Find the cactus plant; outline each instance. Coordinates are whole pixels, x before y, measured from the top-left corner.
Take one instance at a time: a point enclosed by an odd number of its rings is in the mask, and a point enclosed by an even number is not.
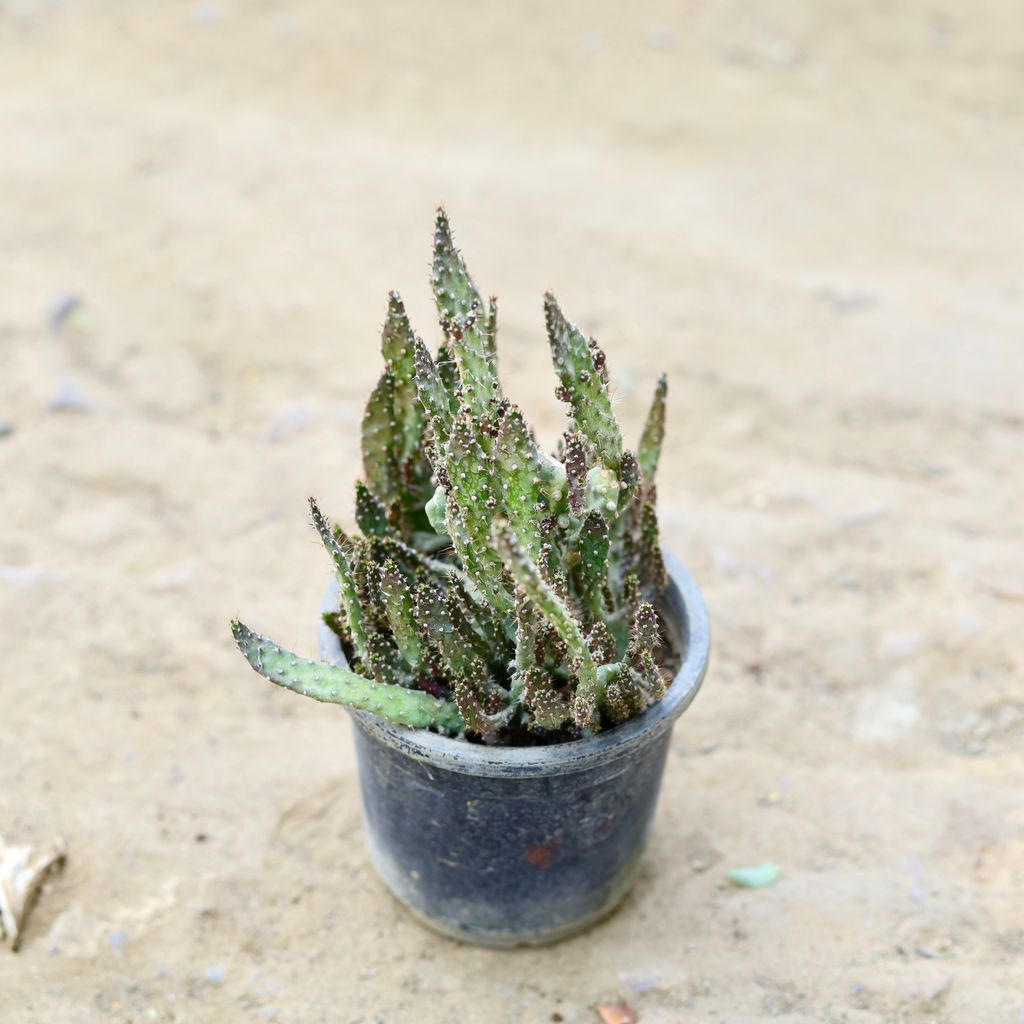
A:
[[[660,377],[636,453],[626,449],[613,410],[604,351],[565,318],[551,293],[544,300],[545,323],[558,382],[556,393],[568,406],[569,425],[554,455],[544,453],[519,408],[504,396],[496,370],[496,299],[485,304],[452,240],[447,214],[437,211],[431,279],[444,341],[435,356],[413,332],[400,296],[391,292],[381,341],[385,367],[369,399],[362,425],[363,480],[356,484],[356,537],[329,523],[311,498],[312,521],[338,573],[339,608],[325,617],[346,648],[351,670],[302,659],[234,621],[234,639],[252,666],[271,681],[307,696],[368,711],[397,723],[495,743],[557,742],[588,734],[631,718],[665,693],[656,609],[667,580],[659,543],[654,480],[664,433],[666,381]]]

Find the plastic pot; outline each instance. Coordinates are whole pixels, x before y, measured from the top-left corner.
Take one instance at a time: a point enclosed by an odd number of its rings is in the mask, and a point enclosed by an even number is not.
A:
[[[490,747],[396,725],[364,712],[352,712],[361,785],[366,837],[372,861],[392,893],[429,927],[462,941],[495,946],[535,945],[559,940],[586,928],[612,911],[628,890],[636,874],[653,816],[674,720],[690,705],[706,673],[711,635],[706,607],[693,579],[677,560],[665,553],[670,582],[660,611],[667,640],[684,658],[663,699],[632,720],[585,739],[539,747]],[[322,660],[346,664],[338,637],[323,623],[318,634]],[[322,611],[337,609],[337,589],[333,584],[325,595]]]

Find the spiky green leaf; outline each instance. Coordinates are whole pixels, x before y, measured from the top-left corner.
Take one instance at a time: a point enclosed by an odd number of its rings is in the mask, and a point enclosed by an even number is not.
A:
[[[665,687],[664,675],[654,659],[653,652],[660,641],[659,627],[656,610],[649,602],[640,602],[636,609],[625,659],[634,683],[642,689],[650,701],[659,699],[664,695]]]
[[[553,627],[566,645],[572,658],[572,669],[577,678],[577,695],[585,695],[579,706],[583,719],[577,718],[577,722],[585,727],[596,728],[596,667],[579,622],[551,587],[547,584],[536,566],[515,536],[506,520],[496,519],[493,526],[493,537],[501,558],[524,593]]]
[[[600,670],[600,683],[602,710],[613,725],[634,717],[649,704],[647,695],[634,674],[621,662],[602,666]]]
[[[487,318],[484,330],[485,341],[492,365],[497,366],[497,316],[498,310],[496,297],[492,296],[488,298],[488,309]]]
[[[311,497],[309,501],[313,524],[333,561],[338,579],[341,605],[347,627],[353,646],[357,662],[365,661],[368,654],[366,626],[364,620],[363,605],[358,594],[358,583],[349,556],[335,537],[329,522],[320,510],[315,500]]]
[[[593,511],[586,514],[581,526],[576,548],[579,558],[576,573],[579,589],[585,606],[592,617],[600,620],[606,611],[605,603],[608,586],[609,554],[609,530],[601,512]]]
[[[511,596],[503,581],[503,566],[491,540],[490,521],[498,500],[489,456],[482,445],[479,424],[469,414],[462,414],[454,423],[444,454],[448,490],[446,510],[446,526],[453,545],[474,584],[494,608],[500,611],[510,611],[512,606]]]
[[[409,579],[399,568],[394,559],[388,557],[379,570],[380,592],[395,643],[404,660],[414,669],[418,668],[424,659],[414,616],[414,606],[412,585]]]
[[[396,463],[400,466],[412,461],[417,463],[421,458],[422,437],[424,425],[424,411],[417,392],[416,374],[415,338],[399,293],[392,291],[389,295],[388,313],[382,333],[382,352],[393,381],[392,404],[395,446],[393,452]],[[422,473],[423,466],[418,467]]]
[[[491,686],[486,662],[488,653],[462,611],[456,594],[452,591],[443,592],[433,585],[424,584],[418,587],[414,595],[414,619],[421,645],[433,651],[449,678],[463,680],[470,684],[475,692],[481,689],[490,690]]]
[[[446,338],[457,365],[465,403],[478,417],[487,415],[493,400],[500,398],[495,355],[488,333],[486,314],[481,298],[469,275],[464,262],[453,242],[447,216],[439,209],[435,228],[433,270],[431,279],[439,315]]]
[[[667,389],[667,378],[663,373],[658,380],[651,406],[648,412],[640,443],[637,452],[637,460],[646,481],[654,480],[664,437]]]
[[[586,482],[588,469],[587,460],[587,444],[581,435],[574,432],[566,432],[564,444],[564,460],[567,482],[569,510],[576,515],[581,514],[584,508]]]
[[[494,478],[501,490],[503,513],[510,523],[516,536],[535,560],[539,557],[542,541],[541,521],[550,513],[549,494],[544,482],[545,465],[535,440],[525,422],[521,410],[511,405],[501,419],[495,450]]]
[[[426,515],[431,526],[438,535],[447,537],[447,529],[445,521],[446,492],[442,486],[438,485],[425,507]]]
[[[453,415],[449,392],[435,363],[426,347],[421,340],[416,339],[414,345],[417,393],[431,425],[436,450],[440,450],[447,441],[452,427]]]
[[[566,320],[553,296],[549,292],[545,297],[545,318],[554,366],[560,381],[558,396],[570,404],[576,425],[593,446],[599,459],[611,470],[617,470],[623,449],[621,433],[612,411],[604,354],[594,341],[588,341],[577,328]]]
[[[663,591],[667,583],[667,574],[660,546],[658,521],[653,500],[644,501],[641,509],[637,550],[637,564],[642,590],[649,599],[654,598]]]
[[[449,397],[450,412],[454,415],[457,411],[459,406],[458,397],[461,391],[458,367],[450,348],[446,343],[442,343],[439,347],[436,360],[437,373]]]
[[[387,511],[384,505],[370,490],[363,482],[356,482],[356,493],[355,512],[357,525],[365,536],[384,536],[391,532],[387,517]]]
[[[276,684],[316,700],[346,705],[378,715],[399,724],[417,728],[435,727],[458,733],[464,728],[464,722],[456,707],[451,703],[417,691],[375,682],[346,669],[302,658],[254,632],[237,620],[232,622],[232,631],[238,647],[255,670]]]
[[[395,378],[391,370],[385,370],[371,393],[362,419],[362,450],[364,474],[372,492],[387,506],[400,500],[397,453],[401,446],[397,436],[394,408]]]

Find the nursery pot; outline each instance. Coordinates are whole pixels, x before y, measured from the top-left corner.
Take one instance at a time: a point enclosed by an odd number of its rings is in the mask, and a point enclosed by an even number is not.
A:
[[[664,698],[633,719],[588,738],[537,747],[491,747],[396,725],[365,712],[352,711],[369,855],[387,886],[423,923],[455,939],[498,947],[553,942],[582,930],[609,913],[626,894],[636,874],[653,816],[673,724],[694,698],[708,665],[710,637],[707,609],[693,579],[677,560],[665,553],[670,582],[660,608],[665,639],[683,658]],[[319,641],[322,660],[341,665],[347,664],[338,637],[321,623]],[[324,595],[323,612],[339,607],[336,584]]]

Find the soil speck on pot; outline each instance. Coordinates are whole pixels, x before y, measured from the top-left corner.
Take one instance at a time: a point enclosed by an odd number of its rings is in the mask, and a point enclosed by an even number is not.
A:
[[[556,848],[556,844],[535,843],[527,847],[525,854],[527,860],[535,866],[543,870],[551,866],[553,856]]]

